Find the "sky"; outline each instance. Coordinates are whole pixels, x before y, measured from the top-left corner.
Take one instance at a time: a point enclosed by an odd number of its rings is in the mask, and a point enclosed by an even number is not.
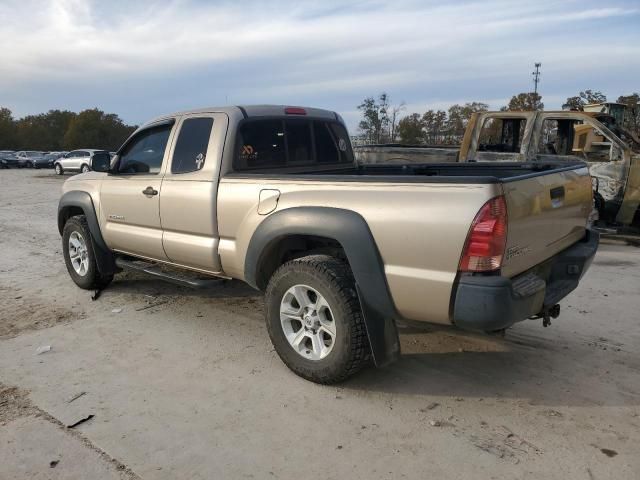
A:
[[[0,105],[11,109],[16,117],[57,109],[79,110],[96,107],[117,114],[127,123],[138,124],[163,113],[207,106],[272,103],[327,108],[341,113],[354,133],[359,119],[357,107],[363,98],[387,91],[393,104],[406,103],[404,113],[419,112],[471,101],[482,101],[496,109],[505,104],[512,95],[533,90],[532,74],[534,62],[542,62],[540,90],[546,109],[560,108],[565,99],[585,89],[601,90],[613,101],[620,95],[640,91],[640,1],[553,0],[415,1],[302,1],[108,0],[0,0]]]

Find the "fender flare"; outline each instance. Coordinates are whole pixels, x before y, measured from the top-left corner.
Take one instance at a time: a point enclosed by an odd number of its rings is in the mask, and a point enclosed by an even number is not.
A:
[[[117,270],[114,255],[107,246],[101,233],[94,205],[91,196],[86,191],[68,191],[61,197],[58,207],[58,229],[61,236],[63,234],[64,226],[69,216],[67,213],[72,207],[80,208],[85,216],[91,235],[91,240],[98,270],[102,274],[114,274]]]
[[[245,281],[255,288],[259,289],[258,282],[259,269],[264,257],[264,253],[274,244],[291,235],[309,235],[330,238],[338,242],[344,250],[356,281],[356,287],[364,318],[366,330],[375,364],[380,367],[388,364],[399,358],[400,346],[395,320],[398,316],[386,280],[383,262],[369,228],[364,218],[357,213],[350,210],[326,207],[294,207],[275,212],[267,217],[258,227],[251,238],[245,259]]]

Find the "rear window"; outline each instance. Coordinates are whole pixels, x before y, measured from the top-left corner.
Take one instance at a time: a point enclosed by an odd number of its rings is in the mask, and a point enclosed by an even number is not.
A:
[[[341,124],[335,122],[306,119],[266,119],[247,121],[240,126],[234,165],[237,170],[305,166],[310,166],[316,164],[337,164],[353,162],[353,157],[347,131]]]

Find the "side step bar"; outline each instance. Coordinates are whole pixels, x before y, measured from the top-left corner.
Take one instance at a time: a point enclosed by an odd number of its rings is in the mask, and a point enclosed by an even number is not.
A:
[[[173,283],[177,285],[184,286],[196,289],[204,289],[219,285],[224,281],[224,279],[210,278],[204,278],[195,276],[183,275],[162,270],[158,265],[140,260],[131,260],[120,257],[116,257],[115,263],[119,268],[141,272],[166,281]]]

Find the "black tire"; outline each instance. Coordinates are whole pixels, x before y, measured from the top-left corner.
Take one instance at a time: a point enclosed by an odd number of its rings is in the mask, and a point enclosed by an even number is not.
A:
[[[113,279],[113,274],[109,275],[104,275],[100,274],[97,268],[90,232],[85,215],[78,215],[68,219],[63,229],[62,242],[62,248],[66,266],[69,273],[72,279],[80,288],[88,290],[101,289],[107,286]],[[77,232],[85,241],[88,264],[86,272],[82,275],[75,271],[70,258],[69,247],[69,239],[73,232]]]
[[[352,272],[345,262],[327,255],[312,255],[290,261],[281,266],[272,276],[267,287],[265,299],[265,309],[267,327],[273,346],[284,363],[296,374],[315,383],[328,384],[339,382],[353,375],[370,362],[370,349]],[[335,324],[336,336],[332,349],[325,358],[312,360],[304,357],[294,349],[286,338],[280,319],[280,306],[286,292],[293,286],[298,284],[307,285],[321,294],[329,304]]]
[[[61,165],[59,164],[55,164],[54,167],[56,176],[57,175],[63,175],[64,173],[64,171]]]
[[[27,162],[27,168],[34,168],[34,163],[32,162]]]

